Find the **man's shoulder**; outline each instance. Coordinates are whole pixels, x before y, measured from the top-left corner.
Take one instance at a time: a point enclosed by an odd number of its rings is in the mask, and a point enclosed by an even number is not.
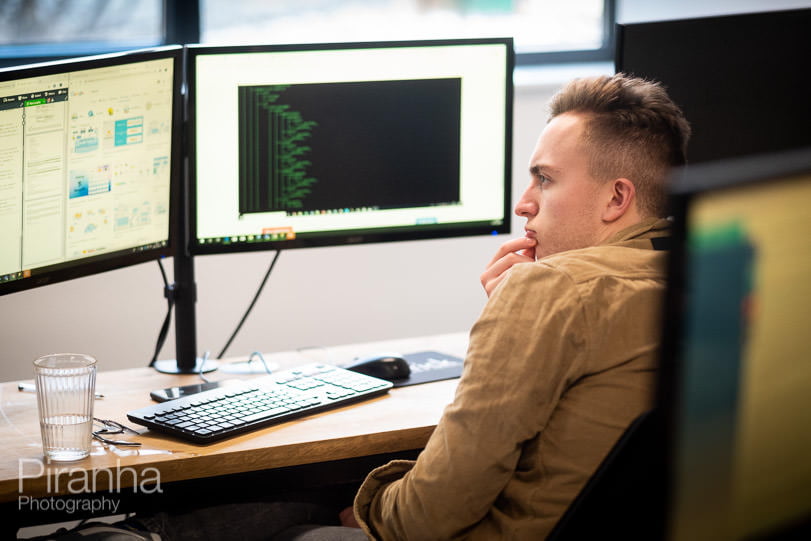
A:
[[[523,265],[523,271],[530,274],[543,273],[560,273],[566,275],[573,283],[578,284],[606,277],[612,277],[633,279],[638,278],[664,278],[666,273],[666,252],[632,248],[620,245],[600,245],[554,254],[536,262]]]

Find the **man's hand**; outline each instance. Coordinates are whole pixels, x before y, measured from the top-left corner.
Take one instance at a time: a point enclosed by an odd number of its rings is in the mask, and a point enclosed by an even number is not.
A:
[[[345,527],[360,528],[360,526],[357,521],[354,514],[353,507],[351,506],[342,510],[339,514],[341,525]]]
[[[488,265],[486,270],[480,277],[481,284],[489,298],[491,293],[503,278],[506,271],[514,265],[518,263],[531,262],[535,261],[535,248],[537,241],[531,238],[523,237],[505,242],[499,249]]]

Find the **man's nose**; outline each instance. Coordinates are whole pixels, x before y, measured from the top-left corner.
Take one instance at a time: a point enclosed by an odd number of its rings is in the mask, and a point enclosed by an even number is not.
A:
[[[514,210],[515,214],[522,217],[531,217],[537,214],[538,210],[538,204],[528,197],[526,192],[526,190],[517,203]]]

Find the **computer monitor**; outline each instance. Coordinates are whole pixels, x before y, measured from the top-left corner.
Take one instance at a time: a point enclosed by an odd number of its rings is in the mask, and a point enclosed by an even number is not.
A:
[[[669,487],[667,538],[673,541],[760,539],[811,531],[811,331],[811,212],[811,148],[802,150],[718,162],[687,168],[674,185],[675,246],[672,252],[659,399],[667,421],[666,441]]]
[[[200,254],[500,233],[509,231],[513,52],[511,39],[331,44],[253,47],[189,47],[189,102],[191,203],[191,252]]]
[[[182,46],[167,47],[17,67],[0,70],[0,232],[0,295],[109,270],[171,255],[175,247],[173,231],[175,189],[179,188],[182,60]]]
[[[811,120],[811,69],[811,42],[808,38],[808,30],[811,26],[811,8],[677,20],[623,24],[618,25],[615,64],[616,70],[662,81],[671,96],[682,108],[693,129],[687,152],[690,163],[696,163],[811,146],[811,131],[807,127]]]
[[[510,37],[429,41],[251,46],[188,46],[189,206],[189,256],[175,272],[181,297],[177,302],[178,365],[195,366],[193,255],[210,254],[506,233],[510,228],[512,113],[514,51]]]

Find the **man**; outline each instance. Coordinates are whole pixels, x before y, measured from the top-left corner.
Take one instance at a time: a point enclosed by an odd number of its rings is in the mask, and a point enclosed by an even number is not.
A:
[[[554,97],[548,122],[530,160],[531,181],[514,211],[526,219],[525,237],[505,242],[480,278],[490,299],[472,330],[464,371],[455,397],[417,461],[395,461],[373,471],[360,488],[353,507],[356,520],[368,535],[381,539],[540,539],[546,536],[630,422],[650,407],[659,340],[660,299],[665,287],[665,253],[659,249],[667,237],[665,178],[670,168],[684,164],[689,127],[680,110],[659,85],[622,75],[575,80]]]
[[[689,128],[681,113],[657,84],[621,75],[575,80],[554,97],[548,122],[530,160],[531,182],[515,207],[516,214],[527,219],[524,237],[505,242],[480,278],[490,299],[472,330],[464,369],[456,395],[417,461],[394,461],[370,473],[358,492],[354,506],[340,514],[344,526],[360,526],[372,539],[439,539],[541,539],[546,536],[626,427],[650,406],[659,335],[660,298],[665,287],[665,253],[659,249],[668,235],[664,181],[670,168],[684,164]],[[248,540],[248,531],[269,538],[302,540],[366,538],[359,529],[306,526],[331,522],[321,509],[294,503],[244,505],[198,510],[188,515],[147,517],[128,526],[159,533],[163,539],[183,538],[194,527],[213,540],[221,532]]]

